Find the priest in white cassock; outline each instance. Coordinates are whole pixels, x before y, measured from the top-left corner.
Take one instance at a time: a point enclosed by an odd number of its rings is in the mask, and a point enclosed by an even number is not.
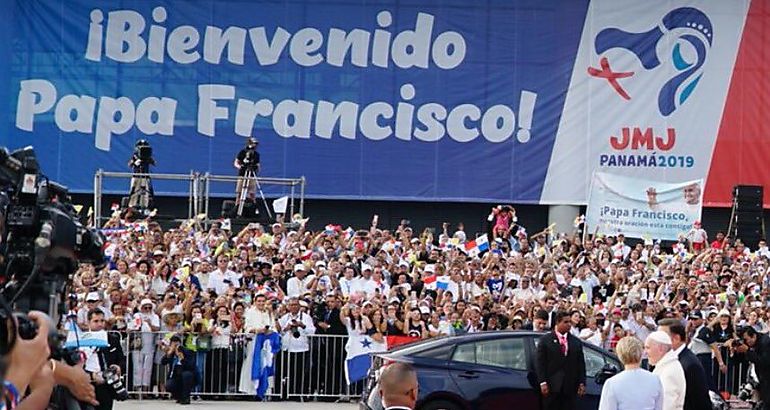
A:
[[[683,409],[686,389],[686,381],[683,369],[676,353],[672,348],[672,342],[670,336],[666,333],[662,331],[656,331],[647,336],[645,343],[645,348],[651,365],[655,366],[653,373],[661,379],[664,394],[663,401],[663,410],[679,410]]]

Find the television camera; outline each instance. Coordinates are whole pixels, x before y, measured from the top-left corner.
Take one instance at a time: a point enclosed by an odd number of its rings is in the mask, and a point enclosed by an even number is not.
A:
[[[145,214],[149,214],[149,208],[153,206],[154,195],[151,178],[149,175],[151,165],[155,165],[152,148],[147,140],[141,139],[136,142],[134,150],[129,163],[135,175],[131,178],[131,186],[129,195],[124,206],[130,207]]]
[[[79,263],[91,263],[99,270],[105,262],[102,250],[104,238],[98,231],[84,227],[79,220],[74,207],[70,202],[67,188],[46,178],[40,171],[38,162],[32,147],[23,148],[10,153],[2,146],[0,153],[0,283],[0,319],[6,324],[0,324],[0,355],[6,355],[13,347],[17,338],[32,339],[37,335],[37,325],[27,318],[25,313],[31,310],[47,312],[52,321],[57,322],[71,276],[76,270]],[[78,359],[73,353],[61,350],[61,340],[52,324],[49,336],[49,344],[54,358],[76,363]]]
[[[152,148],[147,140],[142,139],[136,142],[132,158],[132,167],[134,168],[134,172],[139,173],[149,173],[149,166],[155,164],[152,154],[153,154]]]

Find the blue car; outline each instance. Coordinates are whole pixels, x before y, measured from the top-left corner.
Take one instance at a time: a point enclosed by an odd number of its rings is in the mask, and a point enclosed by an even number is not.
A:
[[[513,408],[522,409],[540,409],[539,385],[535,373],[535,351],[538,340],[542,333],[527,331],[496,331],[427,340],[408,345],[389,352],[376,355],[368,375],[360,406],[360,410],[381,410],[382,406],[377,379],[383,366],[395,362],[407,362],[416,367],[419,385],[418,410],[493,410]],[[603,382],[623,368],[614,354],[589,344],[584,344],[584,353],[586,373],[586,395],[577,401],[579,409],[597,409]]]

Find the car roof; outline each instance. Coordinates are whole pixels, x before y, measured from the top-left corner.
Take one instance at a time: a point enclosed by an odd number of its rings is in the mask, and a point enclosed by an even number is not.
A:
[[[449,336],[423,340],[405,345],[399,346],[385,354],[387,356],[401,356],[419,352],[443,346],[497,338],[514,336],[517,337],[539,337],[548,332],[541,332],[521,330],[502,330],[498,331],[489,331],[461,334],[463,335]]]
[[[452,336],[448,336],[423,340],[397,347],[392,350],[376,355],[381,357],[392,358],[407,356],[429,350],[446,346],[483,340],[488,340],[506,337],[529,337],[538,338],[548,333],[544,331],[543,332],[528,330],[499,330],[495,331],[485,331]],[[598,347],[593,346],[589,343],[583,342],[583,345],[595,350],[599,351],[603,354],[615,358],[614,354]]]

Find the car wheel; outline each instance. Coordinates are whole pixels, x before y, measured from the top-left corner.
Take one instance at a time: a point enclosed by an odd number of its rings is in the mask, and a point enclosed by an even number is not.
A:
[[[460,406],[450,401],[442,400],[435,400],[437,401],[432,401],[422,406],[421,406],[420,410],[463,410]]]

